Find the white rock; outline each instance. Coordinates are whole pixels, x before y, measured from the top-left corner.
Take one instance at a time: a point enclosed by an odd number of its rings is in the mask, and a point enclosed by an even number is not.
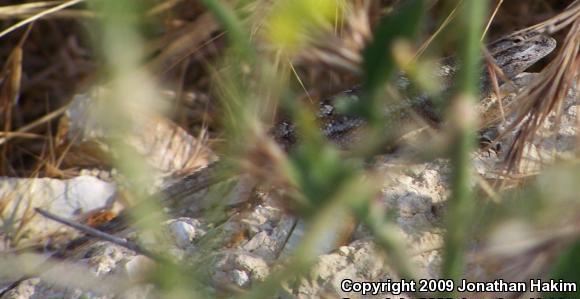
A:
[[[338,253],[342,256],[349,256],[347,255],[351,252],[350,251],[349,247],[345,246],[342,246],[338,248]]]
[[[239,286],[242,286],[240,287],[246,286],[249,282],[249,278],[248,274],[244,271],[239,270],[235,269],[237,270],[233,270],[231,274],[232,278],[232,281]]]
[[[243,270],[251,274],[253,280],[263,281],[268,275],[270,271],[268,264],[262,258],[255,256],[249,255],[245,255],[241,254],[236,256],[234,260],[234,266],[239,269]]]
[[[262,232],[259,232],[250,239],[247,243],[243,245],[243,249],[249,252],[252,252],[261,247],[265,246],[270,240],[269,236],[268,235],[265,231],[260,231]]]
[[[184,249],[189,246],[196,236],[196,228],[191,224],[185,221],[179,220],[170,220],[167,225],[167,229],[171,237],[175,243],[178,247]]]
[[[103,181],[91,176],[80,176],[69,180],[64,180],[45,178],[18,178],[0,177],[0,198],[7,200],[8,204],[3,210],[2,219],[19,222],[24,217],[31,217],[34,213],[33,208],[41,208],[53,214],[73,220],[78,214],[101,209],[111,205],[115,198],[116,188],[114,184]],[[64,227],[55,221],[36,215],[26,226],[27,234],[32,237],[39,237],[49,235]],[[0,225],[4,225],[3,220],[0,220]]]
[[[201,141],[192,136],[186,131],[173,122],[159,115],[149,115],[152,111],[132,111],[128,118],[131,131],[122,141],[133,147],[137,152],[144,156],[147,163],[155,169],[165,173],[173,173],[185,169],[195,169],[216,160],[216,155]],[[66,112],[69,128],[66,135],[71,141],[81,144],[88,141],[102,141],[107,135],[106,127],[95,112],[94,98],[107,94],[108,90],[104,88],[98,88],[90,92],[75,95]]]

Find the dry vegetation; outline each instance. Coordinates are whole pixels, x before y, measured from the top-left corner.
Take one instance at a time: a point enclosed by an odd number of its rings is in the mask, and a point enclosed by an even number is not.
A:
[[[325,219],[333,209],[317,214],[316,210],[334,201],[312,202],[311,198],[337,197],[332,186],[342,186],[346,195],[360,190],[362,198],[373,198],[364,188],[373,182],[354,187],[369,153],[361,150],[362,157],[356,166],[327,166],[341,160],[336,148],[307,133],[304,139],[308,145],[295,156],[288,156],[269,135],[271,126],[279,119],[297,118],[307,128],[313,129],[308,107],[356,84],[365,76],[364,52],[382,18],[397,10],[404,1],[328,0],[309,6],[308,1],[232,1],[166,0],[132,1],[132,14],[117,19],[111,9],[100,7],[100,0],[44,1],[9,1],[0,5],[0,137],[0,177],[67,179],[77,177],[82,169],[110,170],[118,167],[127,180],[143,182],[147,167],[136,166],[123,146],[105,138],[120,154],[113,155],[96,142],[78,144],[70,135],[69,120],[65,113],[75,95],[102,86],[113,94],[104,104],[108,128],[118,135],[132,129],[123,122],[135,111],[156,114],[163,122],[169,120],[195,137],[200,146],[172,176],[190,174],[213,158],[206,146],[256,180],[285,190],[292,201],[286,204],[289,211]],[[570,0],[550,0],[508,1],[491,1],[484,17],[488,41],[547,20],[565,11],[570,13],[556,23],[541,24],[558,42],[558,50],[534,66],[533,70],[544,70],[539,78],[519,95],[516,121],[506,131],[520,128],[513,146],[507,146],[506,171],[496,185],[484,183],[477,189],[494,198],[508,198],[521,203],[526,197],[547,196],[533,183],[537,173],[526,172],[519,166],[527,145],[550,116],[560,116],[567,91],[577,82],[580,66],[580,3]],[[397,62],[419,59],[418,70],[428,68],[436,59],[457,53],[457,16],[464,1],[426,1],[426,11],[417,37],[404,46]],[[578,245],[580,218],[576,215],[566,226],[566,233],[550,237],[543,235],[518,260],[504,261],[518,266],[543,254],[557,258],[557,253],[570,244]],[[365,208],[347,200],[336,199],[342,204],[354,206],[356,216],[377,234],[377,242],[396,257],[400,245],[379,233],[383,222],[361,211]],[[576,157],[556,157],[571,166],[551,171],[580,180]],[[129,26],[126,45],[117,46],[118,38],[108,26]],[[143,196],[141,187],[131,186],[123,196],[125,206]],[[171,127],[175,135],[154,137],[188,142],[182,130]],[[307,178],[304,164],[318,162],[321,172]],[[393,267],[404,277],[414,275],[404,261]],[[232,18],[211,3],[235,7],[235,23]],[[552,207],[547,199],[541,203],[552,217],[563,207]],[[492,250],[478,253],[480,260],[493,257]],[[306,258],[297,262],[298,274],[310,260]],[[574,252],[562,258],[577,262],[580,255]],[[4,209],[9,198],[0,198],[0,212]],[[515,185],[514,180],[521,186],[506,192],[502,187]],[[580,273],[577,269],[571,276],[578,281]],[[535,271],[550,272],[550,268],[540,268]],[[153,132],[153,127],[143,127],[144,131]],[[120,37],[126,29],[118,27]],[[228,289],[227,294],[242,292]],[[124,102],[126,95],[133,98]]]
[[[58,163],[65,155],[54,139],[62,109],[75,93],[82,92],[99,83],[98,54],[91,42],[95,13],[81,4],[65,6],[60,2],[13,1],[2,6],[0,13],[3,27],[0,55],[4,64],[2,75],[2,145],[1,174],[20,177],[33,176],[65,177],[74,175],[74,168],[64,167]],[[211,93],[211,66],[224,53],[226,41],[224,32],[199,1],[153,1],[146,11],[142,26],[147,28],[144,49],[147,61],[142,62],[162,85],[176,94],[170,115],[182,127],[198,132],[206,125],[214,138],[219,138],[219,107]],[[357,80],[356,72],[361,59],[359,52],[366,42],[381,15],[389,11],[397,1],[374,2],[365,6],[364,1],[354,1],[347,14],[335,24],[334,32],[317,41],[314,48],[302,49],[292,69],[297,72],[291,80],[304,99],[314,100],[351,87]],[[570,1],[507,1],[499,6],[488,32],[489,40],[539,22],[562,10]],[[434,1],[429,11],[433,20],[427,23],[428,29],[424,31],[425,37],[436,30],[444,18],[448,17],[448,8],[441,1]],[[259,30],[263,24],[266,7],[256,3],[248,7],[252,14],[249,20],[252,30]],[[454,52],[442,43],[443,53]],[[559,31],[558,36],[562,42],[564,33]],[[23,24],[10,30],[18,21]]]

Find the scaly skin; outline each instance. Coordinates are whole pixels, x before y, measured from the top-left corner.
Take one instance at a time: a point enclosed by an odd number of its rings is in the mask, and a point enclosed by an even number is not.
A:
[[[504,37],[488,45],[488,51],[508,78],[512,79],[555,49],[556,40],[542,34],[531,31],[523,30]],[[364,127],[365,122],[360,118],[338,114],[332,103],[337,97],[346,97],[355,101],[359,99],[360,91],[359,86],[352,89],[345,91],[327,100],[322,101],[317,115],[319,119],[323,135],[346,148],[352,141],[351,136],[358,136],[357,131]],[[227,171],[228,167],[217,161],[200,170],[193,173],[168,186],[160,193],[162,197],[169,199],[173,202],[186,202],[190,195],[211,185],[224,178],[220,175]],[[436,114],[431,110],[433,105],[426,96],[418,96],[401,102],[399,107],[386,107],[385,117],[390,117],[394,119],[392,123],[396,123],[401,116],[408,115],[405,111],[411,108],[423,115]],[[288,122],[280,122],[273,130],[273,135],[282,147],[287,149],[296,143],[297,139],[294,125]],[[445,88],[449,89],[453,80],[457,67],[452,58],[442,60],[439,67],[435,72],[435,76],[440,76]],[[482,71],[481,100],[488,99],[491,90],[487,73]],[[399,85],[404,84],[406,79],[403,75],[398,81]],[[493,134],[482,134],[482,138],[487,139],[492,138]]]
[[[520,34],[512,34],[499,39],[487,46],[488,51],[498,67],[502,70],[506,77],[511,80],[554,50],[557,42],[552,38],[539,33],[529,32],[524,32]],[[360,87],[356,86],[352,89],[343,92],[321,102],[318,113],[318,117],[323,135],[344,148],[348,148],[350,144],[359,140],[358,133],[365,125],[365,121],[358,117],[339,114],[333,104],[334,100],[338,98],[345,98],[351,101],[359,101]],[[411,109],[417,113],[436,123],[442,120],[441,114],[436,108],[427,95],[419,94],[385,106],[384,114],[390,123],[396,123],[408,116]],[[456,74],[459,67],[454,58],[447,58],[442,60],[433,75],[433,79],[442,82],[444,96],[449,94]],[[287,149],[291,147],[298,138],[293,124],[286,122],[280,122],[274,130],[274,135],[277,141]],[[492,90],[488,72],[484,69],[481,76],[481,100],[489,99]],[[396,79],[396,87],[400,90],[409,91],[410,81],[402,74]],[[498,83],[502,83],[501,79]]]

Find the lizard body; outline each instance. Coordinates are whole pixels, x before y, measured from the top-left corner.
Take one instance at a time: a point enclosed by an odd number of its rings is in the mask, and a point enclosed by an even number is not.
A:
[[[487,46],[487,51],[497,66],[503,73],[507,79],[511,81],[519,74],[553,51],[556,46],[556,41],[551,37],[535,32],[525,32],[521,34],[513,34],[500,38]],[[318,119],[321,125],[322,134],[342,147],[348,147],[353,132],[364,127],[365,122],[362,118],[338,113],[338,109],[334,105],[336,98],[344,98],[350,101],[360,101],[361,89],[359,85],[321,102],[317,114]],[[384,114],[392,123],[400,120],[412,110],[434,122],[440,123],[442,119],[441,113],[435,106],[427,94],[418,94],[399,101],[392,101],[385,105]],[[454,57],[443,59],[431,75],[443,85],[443,95],[449,95],[457,72],[460,66]],[[281,122],[274,128],[274,135],[277,141],[287,149],[297,141],[295,126],[288,122]],[[489,101],[492,90],[491,80],[488,71],[484,70],[481,74],[480,87],[480,99],[482,103]],[[408,93],[411,84],[409,79],[403,74],[399,74],[395,81],[397,89]]]
[[[488,52],[505,75],[507,79],[511,80],[535,63],[553,51],[556,46],[556,41],[550,37],[533,31],[521,31],[496,40],[487,47]],[[352,143],[350,136],[357,135],[356,131],[364,127],[366,123],[362,118],[340,114],[332,103],[339,97],[346,97],[350,100],[358,101],[361,93],[361,87],[357,86],[321,102],[317,114],[323,135],[338,144]],[[187,176],[165,187],[161,193],[163,197],[174,203],[184,201],[192,194],[207,187],[225,178],[221,175],[227,171],[228,167],[218,161],[210,164],[206,167]],[[428,96],[419,95],[399,102],[396,107],[391,106],[385,108],[385,117],[395,118],[391,123],[396,123],[406,109],[423,110],[423,115],[435,114]],[[273,130],[274,137],[283,148],[287,149],[296,143],[297,139],[295,125],[289,122],[282,121],[277,124]],[[451,87],[459,66],[455,63],[453,58],[443,59],[434,73],[435,76],[440,76],[446,89]],[[487,71],[482,71],[481,82],[481,106],[487,106],[492,89]],[[396,79],[398,86],[408,84],[409,80],[403,75]],[[435,118],[441,119],[439,115],[435,115]]]
[[[522,35],[514,34],[501,38],[488,46],[488,51],[504,74],[507,79],[511,80],[533,64],[550,53],[556,46],[555,40],[539,33],[527,32]],[[186,207],[196,206],[194,194],[216,183],[229,178],[228,173],[232,170],[227,164],[216,160],[205,167],[165,185],[158,195],[165,200],[165,205]],[[333,104],[334,100],[339,97],[346,97],[350,100],[358,101],[362,90],[358,86],[321,102],[317,115],[321,125],[322,134],[328,138],[338,143],[349,142],[347,135],[365,126],[365,121],[361,118],[339,114]],[[428,96],[419,94],[408,98],[395,105],[385,108],[385,117],[391,117],[396,120],[406,113],[401,111],[409,109],[422,110],[423,114],[437,114],[432,110],[432,104]],[[444,92],[451,87],[459,66],[455,63],[453,58],[442,59],[433,76],[439,77],[444,86]],[[296,142],[295,129],[294,125],[288,122],[279,122],[274,129],[274,136],[283,147],[290,146]],[[480,85],[482,106],[491,93],[490,80],[487,71],[483,71]],[[99,229],[117,231],[129,224],[123,212],[117,217],[118,221]],[[403,74],[396,79],[399,88],[405,89],[410,85],[409,81]],[[434,117],[440,119],[439,114]]]

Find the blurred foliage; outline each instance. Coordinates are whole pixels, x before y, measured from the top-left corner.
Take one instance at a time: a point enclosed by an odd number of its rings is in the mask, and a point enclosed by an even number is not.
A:
[[[408,1],[408,3],[398,9],[393,17],[385,18],[379,23],[376,29],[373,42],[367,46],[363,55],[364,58],[362,67],[364,72],[363,85],[364,94],[356,113],[366,118],[377,130],[383,126],[384,118],[381,112],[382,101],[378,96],[383,94],[382,89],[387,81],[392,78],[395,71],[395,63],[393,55],[394,45],[400,39],[413,39],[417,34],[421,25],[425,10],[425,1]]]
[[[335,220],[354,215],[369,228],[378,243],[391,258],[392,266],[402,279],[418,277],[392,219],[375,208],[372,201],[384,183],[379,176],[369,175],[367,164],[380,149],[387,134],[382,107],[397,99],[385,96],[385,87],[392,82],[397,71],[411,67],[410,77],[419,88],[427,87],[432,94],[438,82],[420,82],[429,79],[420,72],[433,66],[416,57],[415,42],[438,26],[437,15],[449,15],[449,3],[431,5],[422,0],[367,2],[368,23],[374,30],[374,36],[361,54],[363,100],[343,109],[347,113],[360,116],[369,121],[372,131],[363,143],[369,147],[362,155],[349,155],[324,138],[316,122],[317,100],[343,84],[349,85],[348,75],[323,70],[320,76],[316,67],[293,60],[295,54],[312,52],[313,44],[325,42],[325,34],[340,38],[352,13],[364,6],[362,1],[324,0],[271,1],[259,0],[231,1],[212,0],[192,1],[125,1],[103,0],[89,2],[89,11],[84,5],[65,12],[75,14],[94,12],[99,18],[83,16],[74,29],[68,28],[69,20],[46,20],[34,25],[25,47],[23,68],[32,78],[25,80],[19,104],[1,110],[23,109],[20,117],[9,123],[0,118],[0,124],[7,128],[18,128],[46,111],[38,108],[39,98],[47,97],[47,109],[60,104],[82,84],[70,79],[85,76],[112,89],[103,98],[102,117],[112,136],[125,136],[131,125],[126,115],[132,111],[167,111],[167,105],[159,102],[159,89],[165,84],[177,91],[176,111],[192,113],[181,118],[184,127],[200,130],[208,127],[225,160],[242,168],[264,183],[283,182],[294,209],[308,220],[309,229],[288,264],[243,295],[248,298],[271,298],[282,283],[307,272],[321,250],[320,236],[344,224]],[[474,123],[459,116],[453,119],[453,142],[450,147],[453,164],[453,182],[442,276],[458,279],[463,275],[464,251],[475,225],[492,226],[492,219],[511,219],[521,213],[537,224],[545,222],[536,213],[553,217],[564,214],[555,204],[554,197],[576,200],[578,172],[555,169],[554,176],[562,176],[558,183],[570,183],[552,190],[550,182],[526,189],[503,193],[507,199],[499,205],[473,203],[470,155],[474,146]],[[480,65],[480,40],[488,10],[481,1],[467,1],[458,12],[458,20],[447,34],[457,38],[457,42],[448,44],[449,38],[438,40],[434,50],[457,47],[464,63],[450,105],[470,105],[476,96]],[[151,278],[168,298],[207,296],[208,272],[206,260],[201,258],[193,266],[161,265]],[[134,184],[128,188],[134,196],[151,204],[134,211],[137,219],[160,210],[155,201],[145,196],[140,184],[150,185],[150,171],[139,156],[112,137],[109,144],[119,153],[114,163]],[[26,148],[30,143],[26,141],[23,146],[17,143],[2,146],[2,175],[24,174],[44,168],[47,154]],[[287,155],[275,143],[268,134],[281,109],[295,122],[300,136],[300,144]],[[553,276],[578,281],[578,271],[568,266],[579,259],[576,241],[553,268]],[[55,56],[52,47],[68,54],[67,64],[76,65],[88,60],[92,64],[59,77],[59,71],[47,70],[41,65]],[[550,6],[553,10],[563,9],[563,1],[515,1],[505,4],[504,14],[525,5],[535,15],[542,15],[540,7]],[[193,30],[188,24],[201,20],[194,28],[210,28],[213,22],[219,22],[219,29],[190,45],[178,38]],[[207,102],[184,103],[185,89],[205,92],[218,99]],[[157,73],[156,65],[148,65],[148,61],[167,53],[178,57],[170,67]],[[200,251],[212,252],[215,238],[220,238],[219,222],[223,220],[218,214],[215,229],[205,236]],[[527,21],[500,15],[496,27],[507,26],[506,33]],[[41,36],[47,26],[61,25],[63,36],[50,30],[51,35]],[[0,47],[0,57],[7,57],[12,48]],[[15,32],[5,44],[12,46],[19,37]],[[52,135],[53,123],[38,131]],[[31,75],[46,71],[48,80]],[[154,230],[159,223],[150,222],[143,225]],[[185,45],[186,51],[164,52]],[[482,207],[477,216],[473,218],[473,207]],[[93,37],[91,47],[83,38],[88,35]],[[75,88],[69,86],[57,80],[71,81]],[[481,223],[474,221],[492,215]],[[211,14],[213,18],[203,19],[205,14]],[[298,100],[301,95],[309,100]]]
[[[338,22],[337,18],[341,18],[342,14],[340,2],[345,0],[323,0],[317,1],[300,0],[296,1],[280,1],[274,6],[266,23],[268,30],[268,36],[272,43],[287,51],[299,49],[304,46],[317,30],[324,29],[331,29],[333,25]]]
[[[484,26],[484,15],[487,8],[487,1],[468,1],[460,7],[458,19],[458,33],[459,57],[461,65],[456,78],[454,87],[455,91],[451,99],[451,112],[450,123],[453,134],[452,144],[450,144],[451,154],[450,160],[453,168],[451,183],[451,195],[449,199],[449,210],[447,219],[442,270],[442,277],[453,279],[457,284],[464,275],[465,269],[464,252],[469,241],[467,231],[461,226],[468,225],[472,219],[474,204],[471,183],[474,171],[471,161],[475,143],[475,130],[477,125],[475,118],[469,115],[469,111],[474,111],[479,97],[478,92],[481,73],[481,38]],[[452,297],[458,296],[457,289],[444,295]]]
[[[550,279],[553,279],[558,282],[560,280],[567,283],[575,283],[576,289],[580,283],[580,272],[577,267],[577,265],[580,260],[580,241],[575,241],[572,245],[563,252],[553,266],[552,271],[550,275]],[[570,292],[544,292],[541,296],[550,297],[554,296],[560,298],[575,298],[577,294]]]

